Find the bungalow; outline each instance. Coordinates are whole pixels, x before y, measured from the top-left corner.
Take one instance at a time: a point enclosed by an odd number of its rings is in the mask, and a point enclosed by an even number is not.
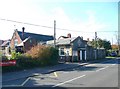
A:
[[[103,52],[104,50],[101,51],[101,49],[98,50],[93,48],[93,47],[88,45],[87,41],[83,40],[83,37],[77,36],[79,37],[71,37],[71,33],[70,35],[69,33],[67,37],[63,36],[59,37],[57,41],[56,39],[56,47],[58,47],[59,51],[59,57],[60,61],[72,61],[70,62],[77,61],[82,61],[80,62],[84,61],[96,59],[100,57],[103,58],[101,57],[105,57],[101,54],[105,53]],[[51,41],[47,41],[47,45],[52,46],[54,45],[54,41],[52,39]],[[100,54],[103,56],[98,56],[96,53],[96,52]]]
[[[41,44],[45,44],[46,42],[47,41],[55,39],[53,37],[53,36],[46,35],[38,34],[33,33],[25,32],[25,28],[23,26],[22,31],[19,31],[16,29],[13,34],[10,44],[10,46],[12,50],[16,49],[17,53],[18,51],[25,52],[31,49],[31,47],[35,46],[33,45]]]
[[[67,37],[63,36],[59,37],[57,41],[56,39],[56,46],[58,47],[59,51],[60,60],[71,61],[75,61],[86,60],[86,50],[85,50],[87,45],[86,42],[82,39],[83,38],[79,36],[77,37],[72,37],[71,39],[71,34],[67,34],[69,35]],[[48,46],[49,45],[53,45],[54,41],[47,41]]]

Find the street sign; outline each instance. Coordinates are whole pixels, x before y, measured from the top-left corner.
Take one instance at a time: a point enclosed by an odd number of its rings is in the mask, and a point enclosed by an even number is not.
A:
[[[16,60],[7,60],[9,61],[4,61],[0,62],[0,66],[11,66],[16,65]]]

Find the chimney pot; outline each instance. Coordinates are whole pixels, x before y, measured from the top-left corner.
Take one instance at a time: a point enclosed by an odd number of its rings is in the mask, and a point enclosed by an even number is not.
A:
[[[87,41],[89,41],[89,38],[87,38]]]
[[[71,34],[69,32],[67,35],[68,38],[71,38]]]
[[[82,41],[83,40],[83,36],[81,36]]]
[[[22,39],[24,39],[24,35],[25,27],[22,27]]]

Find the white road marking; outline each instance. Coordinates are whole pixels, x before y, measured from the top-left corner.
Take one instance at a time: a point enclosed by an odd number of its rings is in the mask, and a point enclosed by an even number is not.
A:
[[[2,85],[2,87],[21,87],[23,85]]]
[[[109,67],[110,66],[106,66],[106,67],[98,69],[98,70],[95,71],[97,72],[103,70]]]
[[[28,80],[32,77],[28,77],[21,85],[22,86],[24,86],[27,81],[28,83]]]
[[[110,64],[114,66],[115,65],[117,64]]]
[[[83,77],[87,75],[83,75],[78,77],[77,77],[66,81],[53,86],[51,87],[56,87],[64,84],[75,80]]]
[[[87,64],[89,65],[84,65],[87,66],[93,66],[97,64]]]
[[[22,84],[18,85],[1,85],[4,87],[19,87],[24,86],[25,83],[29,81],[28,80],[32,77],[30,77],[26,79]]]

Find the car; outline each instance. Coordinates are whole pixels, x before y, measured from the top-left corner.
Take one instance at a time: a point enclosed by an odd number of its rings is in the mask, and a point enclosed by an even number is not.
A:
[[[113,57],[117,56],[117,53],[116,52],[113,52],[109,55]]]

